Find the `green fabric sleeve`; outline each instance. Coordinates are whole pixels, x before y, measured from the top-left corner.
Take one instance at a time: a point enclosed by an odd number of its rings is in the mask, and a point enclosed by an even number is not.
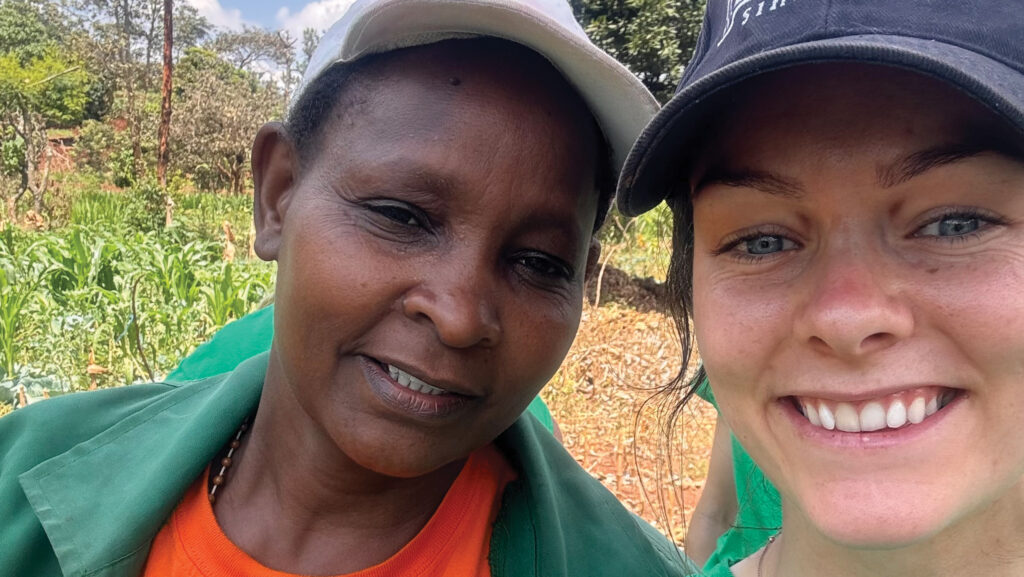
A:
[[[713,405],[717,411],[718,407],[709,382],[706,378],[697,387],[695,391],[696,395]]]
[[[184,359],[167,377],[167,381],[182,381],[199,379],[231,371],[243,361],[269,349],[272,341],[274,306],[270,305],[247,315],[224,326],[208,341],[198,346],[194,352]],[[528,406],[527,411],[535,416],[549,431],[553,431],[553,417],[543,400],[538,396]]]

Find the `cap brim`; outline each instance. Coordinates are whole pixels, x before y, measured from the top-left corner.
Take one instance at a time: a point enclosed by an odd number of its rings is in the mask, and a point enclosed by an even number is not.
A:
[[[658,103],[640,82],[622,65],[579,35],[573,34],[539,10],[531,10],[522,5],[490,1],[456,0],[386,0],[373,3],[370,9],[347,14],[345,38],[334,54],[323,56],[331,62],[350,62],[368,54],[431,43],[447,39],[474,36],[487,36],[506,39],[531,48],[549,60],[579,92],[598,122],[610,147],[616,171],[620,170],[634,141],[658,109]],[[327,67],[325,62],[316,64],[323,70]]]
[[[680,186],[686,150],[707,121],[706,114],[716,102],[715,96],[742,81],[768,72],[802,64],[851,61],[901,67],[944,80],[970,95],[1024,133],[1024,74],[998,61],[959,47],[931,40],[883,35],[861,35],[816,41],[759,53],[722,68],[698,80],[676,94],[643,131],[628,156],[620,176],[617,195],[619,211],[634,217],[648,211],[673,194]]]

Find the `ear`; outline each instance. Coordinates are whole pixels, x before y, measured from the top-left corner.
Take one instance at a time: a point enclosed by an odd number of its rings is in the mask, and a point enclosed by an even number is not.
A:
[[[286,212],[295,192],[299,174],[297,153],[282,124],[278,122],[264,124],[259,130],[252,147],[252,171],[254,183],[254,224],[256,232],[254,243],[254,250],[261,259],[269,261],[277,259]]]
[[[601,243],[595,234],[591,239],[589,247],[584,280],[588,280],[597,272],[602,249]]]

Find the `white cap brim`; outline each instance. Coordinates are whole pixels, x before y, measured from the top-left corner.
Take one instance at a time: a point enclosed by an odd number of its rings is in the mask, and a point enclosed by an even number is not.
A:
[[[336,63],[354,61],[366,55],[457,38],[484,36],[506,39],[528,47],[548,59],[578,91],[591,110],[609,144],[616,172],[621,170],[631,146],[658,108],[657,102],[643,84],[622,65],[591,43],[574,19],[567,2],[547,0],[360,0],[353,4],[343,17],[324,34],[295,93],[299,95],[322,72]]]

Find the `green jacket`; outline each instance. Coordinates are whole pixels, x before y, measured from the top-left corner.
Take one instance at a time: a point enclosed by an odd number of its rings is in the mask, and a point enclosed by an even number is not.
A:
[[[59,397],[33,405],[0,419],[0,574],[16,576],[120,577],[140,575],[153,538],[196,477],[259,402],[267,361],[265,353],[241,364],[234,372],[191,382],[138,385]],[[521,476],[507,487],[492,537],[490,559],[493,577],[626,576],[651,577],[687,574],[681,556],[667,539],[629,512],[602,486],[588,475],[534,418],[525,414],[496,441]]]

